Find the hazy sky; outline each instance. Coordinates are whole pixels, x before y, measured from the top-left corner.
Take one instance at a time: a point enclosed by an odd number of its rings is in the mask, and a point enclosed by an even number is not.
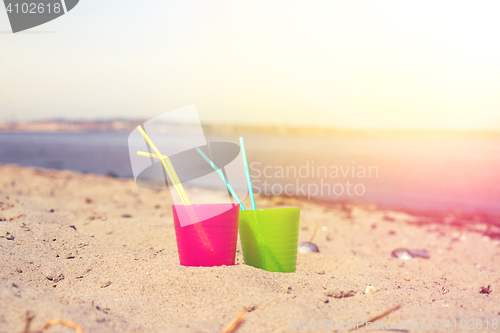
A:
[[[275,1],[175,1],[81,0],[74,9],[62,17],[23,33],[11,34],[6,11],[0,7],[0,120],[14,120],[64,117],[72,119],[121,117],[146,119],[183,106],[196,104],[203,122],[314,125],[346,128],[415,128],[500,129],[500,1],[372,1],[295,1],[291,0]]]

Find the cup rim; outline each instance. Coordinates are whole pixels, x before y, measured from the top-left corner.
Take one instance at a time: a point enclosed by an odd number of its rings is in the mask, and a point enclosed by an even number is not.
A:
[[[175,205],[171,205],[172,209],[174,207],[185,207],[189,206],[194,207],[206,206],[223,205],[231,205],[231,208],[234,208],[240,205],[237,203],[212,203],[208,204],[197,204],[185,205],[181,204]]]
[[[256,210],[249,209],[242,211],[240,211],[240,213],[245,212],[243,213],[250,212],[262,212],[280,210],[300,210],[300,207],[281,207],[277,208],[272,208],[258,209],[254,209]]]

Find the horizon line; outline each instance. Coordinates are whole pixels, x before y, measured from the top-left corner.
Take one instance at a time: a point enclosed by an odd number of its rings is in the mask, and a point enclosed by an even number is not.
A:
[[[200,124],[209,132],[231,133],[235,130],[250,131],[260,131],[265,132],[273,130],[277,130],[278,134],[290,134],[297,133],[307,134],[312,131],[319,131],[318,135],[327,134],[340,134],[344,133],[371,134],[379,133],[396,134],[414,134],[421,133],[434,134],[438,133],[443,134],[500,134],[500,128],[471,128],[467,129],[461,128],[424,128],[390,127],[385,128],[377,127],[365,127],[361,128],[351,127],[341,127],[310,125],[302,126],[285,124],[265,123],[254,124],[203,122]],[[115,122],[138,123],[142,123],[147,121],[147,119],[114,118],[88,119],[77,119],[57,118],[52,118],[31,120],[20,120],[10,121],[0,120],[0,132],[36,132],[36,130],[29,129],[15,128],[16,125],[29,124],[31,125],[47,123],[73,124],[84,123],[90,123],[103,124]],[[43,130],[39,132],[66,132],[63,128],[53,130]],[[122,128],[114,130],[128,130],[128,125]],[[69,130],[69,132],[75,132],[75,130]]]

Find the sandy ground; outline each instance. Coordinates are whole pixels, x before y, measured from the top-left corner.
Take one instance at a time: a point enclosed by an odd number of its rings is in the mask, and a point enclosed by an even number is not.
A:
[[[219,332],[246,306],[246,320],[237,332],[288,332],[302,326],[306,332],[307,322],[323,322],[323,330],[316,326],[316,331],[347,331],[338,327],[344,322],[368,319],[399,304],[402,308],[373,323],[407,325],[400,332],[428,331],[429,322],[437,332],[460,331],[460,319],[464,329],[473,327],[475,331],[500,331],[491,325],[500,320],[500,240],[448,226],[416,226],[411,223],[416,217],[400,212],[383,210],[370,206],[339,205],[328,207],[310,202],[281,198],[257,198],[259,208],[294,206],[301,207],[300,242],[311,238],[316,221],[319,226],[314,240],[321,253],[299,254],[296,274],[272,273],[244,265],[241,250],[237,254],[237,265],[228,267],[192,268],[179,266],[168,191],[145,190],[137,187],[133,181],[67,171],[56,171],[14,166],[0,165],[0,332],[23,332],[27,310],[35,316],[30,326],[33,331],[50,319],[59,318],[75,322],[86,332]],[[391,257],[391,251],[399,247],[428,249],[431,259],[417,258],[405,261]],[[51,327],[47,332],[73,332],[72,328]],[[366,293],[367,286],[374,286],[374,293]],[[480,291],[490,285],[489,293]],[[204,196],[212,193],[199,190]],[[450,330],[444,327],[449,319]]]

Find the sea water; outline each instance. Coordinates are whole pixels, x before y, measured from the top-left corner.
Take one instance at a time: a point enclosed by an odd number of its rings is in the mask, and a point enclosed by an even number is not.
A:
[[[308,199],[372,203],[389,207],[422,210],[454,211],[473,212],[500,215],[500,136],[433,136],[429,135],[397,136],[340,136],[324,137],[263,134],[245,134],[245,140],[251,175],[254,181],[255,192],[270,195],[296,195]],[[132,177],[127,141],[128,133],[118,132],[85,132],[81,133],[0,133],[0,163],[26,165],[60,170],[65,169],[123,177]],[[238,142],[237,135],[207,135],[207,141],[225,141]]]

